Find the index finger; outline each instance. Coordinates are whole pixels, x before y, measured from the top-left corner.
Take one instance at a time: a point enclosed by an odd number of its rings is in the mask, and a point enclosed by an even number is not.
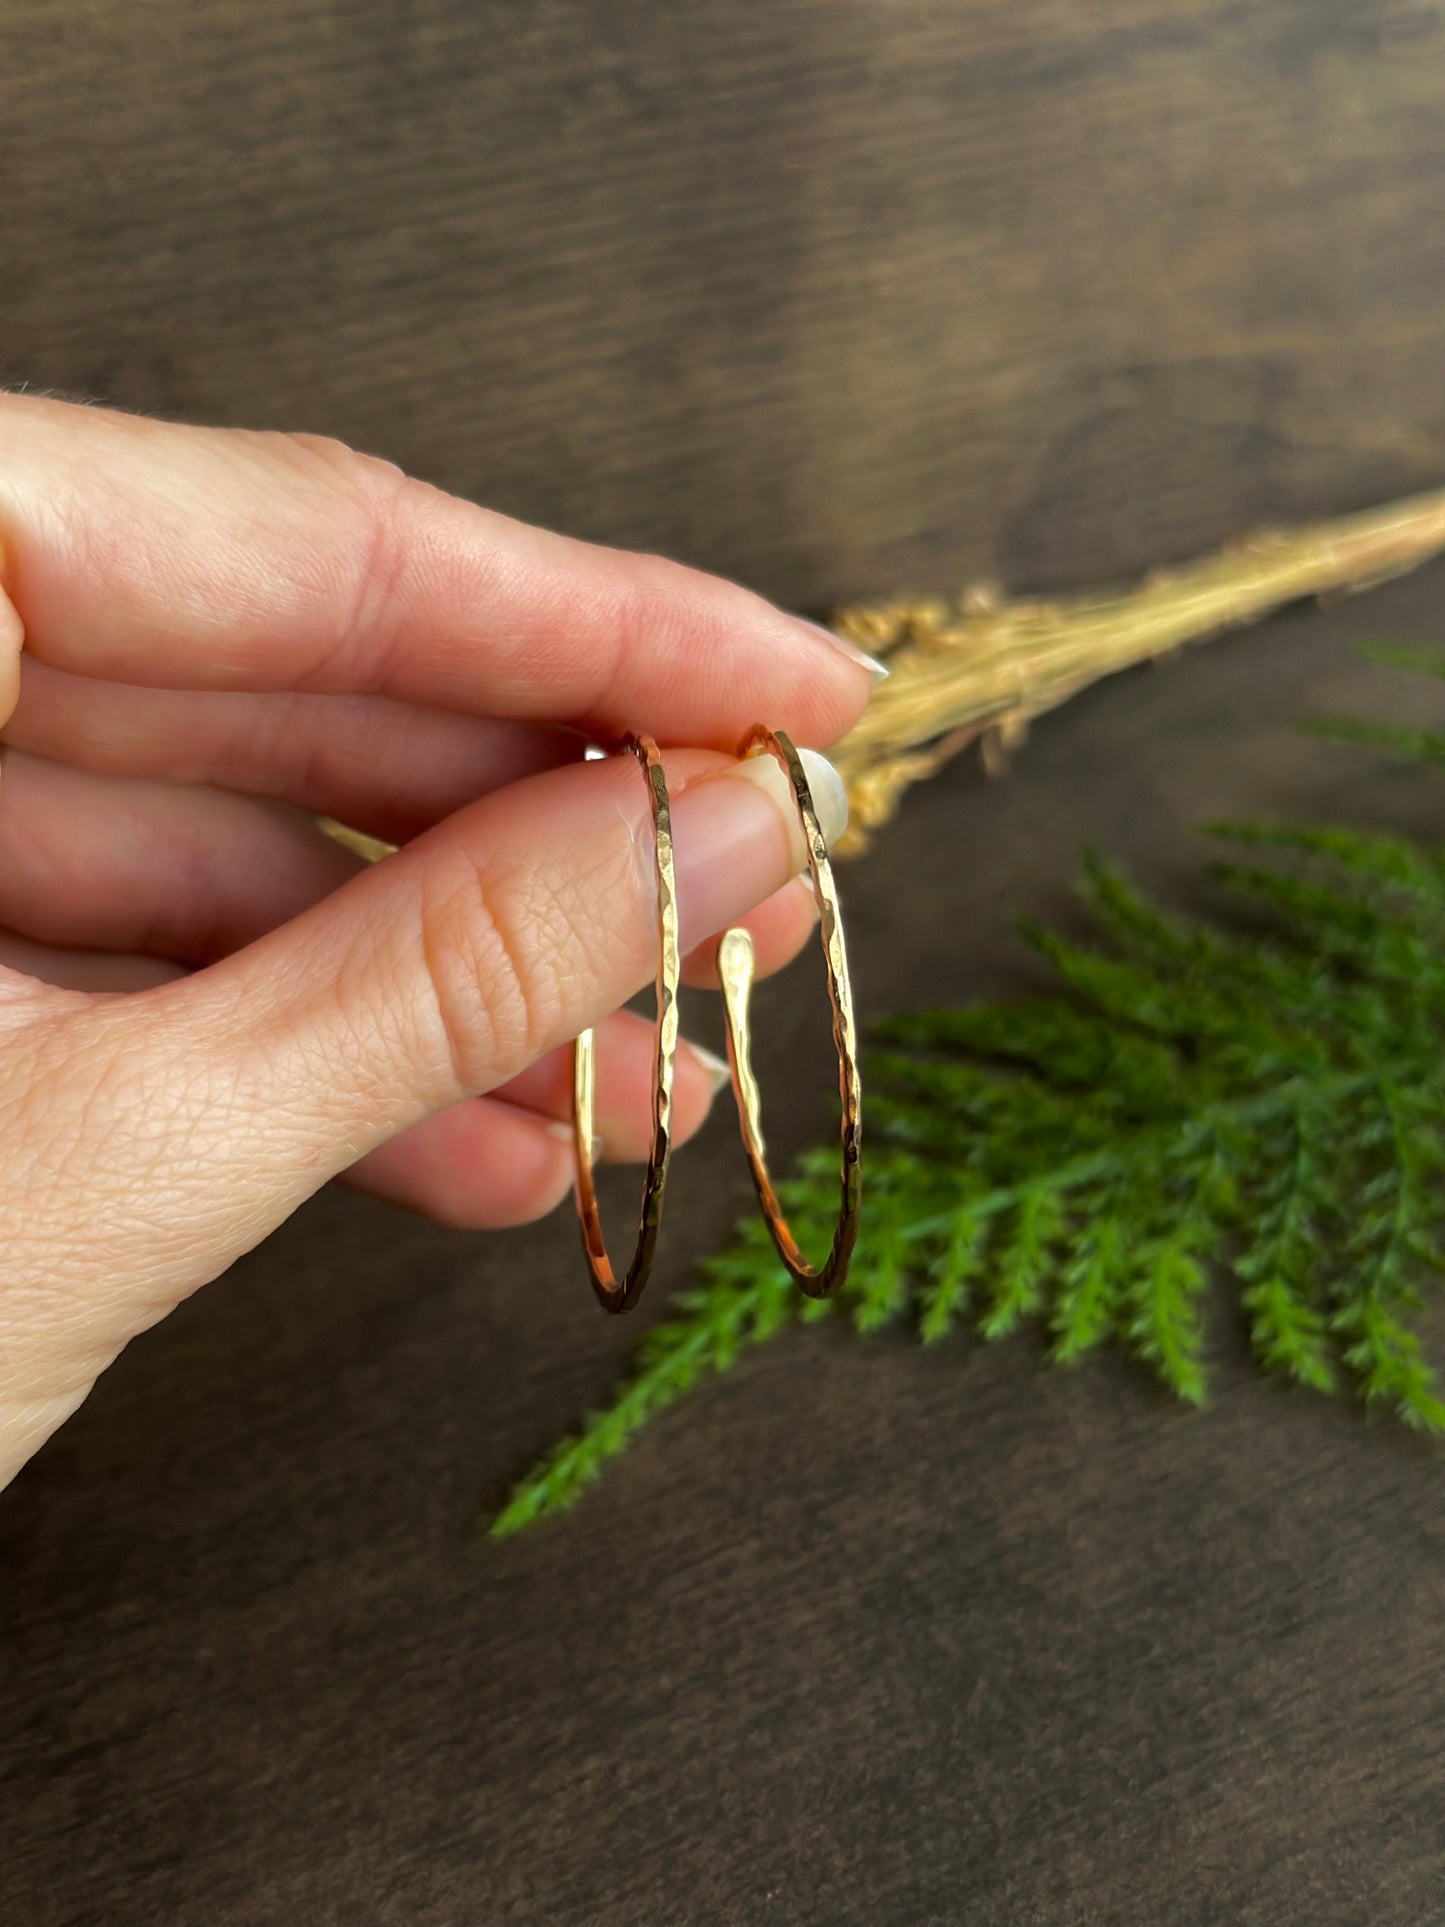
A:
[[[375,693],[491,716],[570,722],[604,735],[642,729],[663,739],[729,748],[759,718],[823,746],[855,722],[870,689],[865,659],[740,587],[674,563],[570,540],[461,501],[337,443],[310,437],[178,426],[26,396],[0,397],[0,584],[18,613],[29,653],[67,671],[166,688]]]

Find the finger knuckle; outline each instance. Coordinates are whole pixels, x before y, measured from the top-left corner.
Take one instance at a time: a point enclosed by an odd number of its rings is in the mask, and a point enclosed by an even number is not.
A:
[[[332,578],[329,593],[336,609],[333,650],[318,664],[310,680],[332,687],[340,673],[349,689],[359,692],[386,688],[403,627],[400,617],[419,564],[430,546],[427,530],[437,511],[438,492],[388,460],[358,451],[338,440],[299,433],[282,438],[310,488],[319,485],[327,502],[325,568]]]
[[[461,858],[424,882],[420,954],[455,1087],[464,1094],[480,1094],[540,1055],[554,1040],[564,1006],[562,961],[570,940],[562,907],[532,883]]]

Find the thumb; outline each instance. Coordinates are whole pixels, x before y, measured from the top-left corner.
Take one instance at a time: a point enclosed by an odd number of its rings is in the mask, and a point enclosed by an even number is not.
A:
[[[553,770],[487,797],[363,874],[299,918],[212,969],[148,995],[151,1048],[188,1120],[185,1165],[205,1172],[213,1220],[229,1200],[238,1233],[251,1242],[330,1177],[432,1112],[497,1087],[648,985],[656,968],[656,879],[648,788],[630,755]],[[759,904],[805,866],[803,835],[787,778],[771,756],[733,763],[707,751],[668,754],[680,936],[684,952]],[[826,835],[840,834],[848,811],[842,782],[823,757],[804,751]]]

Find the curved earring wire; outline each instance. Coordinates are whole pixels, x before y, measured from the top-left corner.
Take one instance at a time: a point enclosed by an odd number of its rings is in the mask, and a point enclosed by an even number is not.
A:
[[[652,1102],[652,1140],[644,1178],[638,1235],[632,1258],[620,1284],[607,1257],[594,1183],[594,1047],[592,1030],[582,1032],[574,1043],[573,1080],[573,1123],[576,1164],[576,1199],[588,1269],[595,1294],[605,1310],[619,1314],[637,1303],[649,1276],[658,1235],[671,1145],[671,1103],[677,1042],[680,959],[669,795],[657,745],[648,737],[628,737],[624,747],[640,761],[647,776],[654,834],[659,958],[656,980],[656,1032]]]
[[[717,964],[727,1023],[729,1059],[742,1139],[762,1213],[782,1262],[807,1296],[823,1299],[833,1293],[846,1276],[858,1232],[861,1185],[861,1092],[851,988],[837,893],[828,852],[803,765],[789,737],[758,724],[743,738],[740,757],[770,751],[788,773],[806,834],[809,866],[826,966],[842,1108],[840,1202],[831,1248],[821,1269],[808,1264],[790,1230],[767,1172],[759,1090],[751,1062],[749,1005],[754,973],[754,951],[750,933],[743,926],[728,930],[720,941]]]

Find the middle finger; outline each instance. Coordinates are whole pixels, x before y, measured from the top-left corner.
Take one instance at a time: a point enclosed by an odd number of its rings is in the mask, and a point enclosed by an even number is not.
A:
[[[530,774],[581,758],[586,739],[564,727],[493,720],[369,696],[168,690],[90,679],[24,657],[18,703],[0,741],[98,774],[212,785],[278,800],[339,820],[388,842],[403,843],[478,797]]]

